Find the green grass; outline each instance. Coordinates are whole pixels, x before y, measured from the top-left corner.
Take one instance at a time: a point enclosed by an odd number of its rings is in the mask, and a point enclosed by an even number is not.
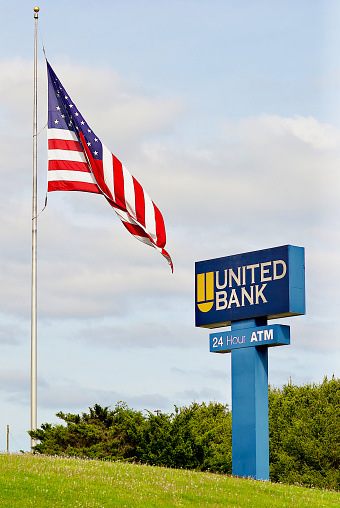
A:
[[[213,474],[184,470],[178,470],[126,463],[95,461],[54,457],[2,454],[0,458],[0,507],[74,508],[87,507],[147,508],[184,507],[210,507],[246,508],[289,507],[328,508],[340,506],[340,493],[236,478]]]

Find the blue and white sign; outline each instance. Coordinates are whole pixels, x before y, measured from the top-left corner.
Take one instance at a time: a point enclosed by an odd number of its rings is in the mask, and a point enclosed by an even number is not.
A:
[[[233,475],[262,480],[269,480],[269,435],[268,412],[268,347],[290,344],[290,327],[286,325],[268,325],[268,319],[305,314],[305,279],[304,248],[287,245],[279,247],[203,261],[195,263],[195,306],[196,326],[214,328],[231,325],[231,330],[210,333],[210,351],[217,353],[231,353],[232,393],[232,469]]]
[[[265,346],[270,347],[290,344],[290,327],[286,325],[274,325],[270,326],[261,326],[254,328],[243,329],[229,331],[225,331],[218,333],[212,333],[209,335],[210,339],[210,352],[223,353],[228,353],[235,349],[256,346]]]
[[[305,314],[305,279],[304,248],[289,245],[197,262],[195,264],[195,272],[196,294],[195,306],[196,326],[212,328],[230,325],[234,321],[258,317],[265,317],[269,319]]]

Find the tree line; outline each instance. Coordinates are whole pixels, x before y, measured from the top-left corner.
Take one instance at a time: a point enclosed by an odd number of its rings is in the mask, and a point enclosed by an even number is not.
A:
[[[40,441],[35,447],[35,453],[74,456],[112,460],[125,460],[153,465],[200,470],[228,474],[232,474],[232,416],[228,406],[216,402],[202,403],[193,403],[188,407],[175,407],[173,413],[143,413],[130,408],[123,402],[118,402],[113,409],[95,404],[88,413],[76,414],[60,412],[56,415],[64,422],[59,424],[44,423],[35,431],[29,431],[30,436]],[[308,384],[300,387],[289,383],[280,388],[269,387],[269,422],[270,480],[277,482],[340,490],[340,380],[333,377],[330,381],[326,377],[321,384]]]

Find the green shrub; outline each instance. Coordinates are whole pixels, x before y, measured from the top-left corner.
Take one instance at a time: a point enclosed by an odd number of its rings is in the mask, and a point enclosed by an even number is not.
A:
[[[270,388],[269,393],[270,462],[270,477],[272,481],[288,483],[297,483],[310,486],[333,489],[340,489],[340,380],[332,378],[329,382],[326,377],[321,384],[298,386],[287,384],[281,389]]]
[[[145,415],[127,407],[126,403],[118,402],[113,410],[96,404],[88,413],[74,414],[60,412],[56,414],[65,423],[53,425],[46,423],[30,435],[39,441],[34,452],[42,454],[80,456],[100,459],[133,461],[154,465],[226,473],[232,472],[231,436],[231,414],[227,406],[217,403],[193,403],[188,407],[175,408],[174,414],[156,414],[149,412]],[[340,379],[326,379],[320,384],[309,384],[299,387],[289,383],[280,389],[269,387],[269,435],[270,457],[270,480],[277,482],[340,490]]]
[[[35,447],[35,452],[41,454],[79,456],[112,460],[129,460],[153,465],[231,473],[231,415],[226,406],[217,403],[201,404],[194,403],[188,407],[176,408],[173,414],[163,414],[155,415],[150,412],[145,416],[140,412],[128,408],[125,403],[118,403],[112,411],[107,407],[103,408],[97,404],[87,413],[80,415],[60,412],[56,414],[66,425],[43,424],[36,432],[29,431],[30,435],[40,441]]]

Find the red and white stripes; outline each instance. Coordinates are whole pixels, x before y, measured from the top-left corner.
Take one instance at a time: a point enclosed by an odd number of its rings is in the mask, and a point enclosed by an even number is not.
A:
[[[53,129],[48,129],[48,191],[54,191],[58,190],[69,191],[83,191],[88,192],[101,193],[92,174],[82,148],[77,136],[73,131],[64,129]]]
[[[102,160],[93,157],[80,131],[79,138],[73,130],[49,128],[48,133],[48,157],[49,161],[48,174],[48,191],[79,191],[103,194],[107,200],[114,209],[128,231],[141,241],[156,248],[167,260],[173,270],[171,258],[164,248],[166,241],[166,236],[163,218],[159,210],[139,183],[122,164],[106,147],[102,144]]]

